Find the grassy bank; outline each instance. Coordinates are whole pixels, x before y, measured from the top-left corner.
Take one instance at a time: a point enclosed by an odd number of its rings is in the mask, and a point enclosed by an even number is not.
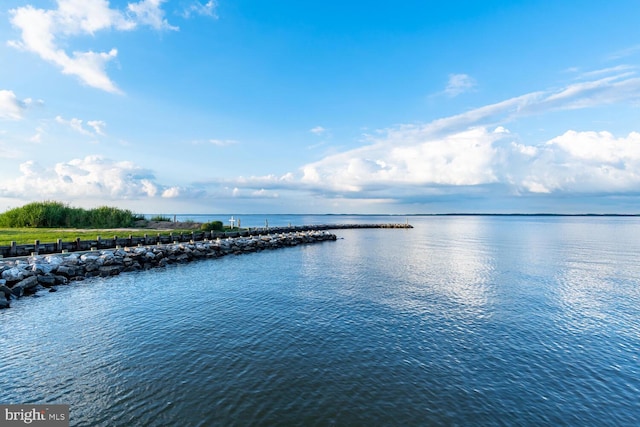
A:
[[[154,224],[150,223],[150,228],[122,229],[124,228],[112,229],[79,229],[57,228],[0,228],[0,246],[9,246],[14,240],[18,245],[29,244],[33,244],[36,239],[43,243],[52,243],[60,239],[66,242],[75,241],[78,237],[84,240],[94,240],[98,235],[103,239],[113,238],[114,236],[123,237],[133,236],[134,237],[144,237],[145,233],[151,236],[155,236],[159,233],[166,236],[173,232],[175,234],[183,233],[200,232],[204,229],[211,231],[208,227],[199,227],[193,223],[170,223],[171,227],[153,228]],[[221,228],[223,229],[213,231],[238,231],[242,229],[236,227],[232,229],[227,226]]]
[[[155,216],[148,220],[143,215],[135,214],[130,211],[106,206],[88,210],[69,206],[60,202],[52,201],[30,203],[18,208],[10,209],[0,215],[0,246],[7,246],[14,242],[19,245],[33,244],[36,239],[43,243],[52,243],[60,239],[66,242],[73,241],[77,238],[84,240],[93,240],[99,236],[103,239],[118,237],[142,237],[146,234],[151,236],[159,234],[167,236],[172,232],[177,233],[190,233],[196,231],[230,231],[229,227],[224,226],[221,221],[213,221],[202,224],[191,222],[171,222],[171,218],[161,215]]]
[[[177,233],[183,232],[188,233],[199,230],[177,228],[173,230],[155,230],[149,229],[145,230],[101,229],[82,230],[76,229],[55,229],[13,228],[0,228],[0,246],[9,246],[13,240],[19,245],[24,244],[33,244],[36,239],[43,243],[51,243],[61,239],[66,242],[73,241],[78,237],[84,240],[96,239],[97,235],[104,239],[109,239],[115,236],[122,237],[127,237],[131,235],[135,237],[142,237],[147,234],[154,237],[158,233],[164,235],[168,235],[172,232]]]

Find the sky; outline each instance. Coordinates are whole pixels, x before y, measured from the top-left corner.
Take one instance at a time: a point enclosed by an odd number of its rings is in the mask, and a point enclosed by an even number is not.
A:
[[[0,6],[0,211],[35,201],[54,200],[78,207],[116,206],[140,213],[184,214],[245,213],[324,213],[415,214],[450,213],[640,213],[640,2],[636,0],[474,0],[377,2],[354,0],[301,1],[297,0],[3,0]]]

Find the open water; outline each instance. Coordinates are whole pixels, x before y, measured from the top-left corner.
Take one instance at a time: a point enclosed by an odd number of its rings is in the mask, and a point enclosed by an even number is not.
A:
[[[637,426],[640,419],[640,218],[593,217],[408,217],[414,229],[337,230],[338,241],[263,252],[74,283],[55,292],[14,301],[11,309],[0,311],[0,403],[70,403],[71,425],[94,426],[364,425],[404,426],[408,425]],[[243,219],[243,226],[261,226],[268,217],[271,225],[334,222],[405,222],[405,217],[298,216],[254,217]]]

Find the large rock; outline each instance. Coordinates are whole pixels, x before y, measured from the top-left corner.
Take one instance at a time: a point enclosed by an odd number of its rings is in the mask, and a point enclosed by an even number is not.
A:
[[[46,274],[50,273],[54,270],[53,269],[57,267],[57,265],[53,265],[41,262],[37,262],[33,264],[32,265],[30,269],[30,270],[36,274],[40,275],[41,274]]]
[[[59,265],[63,262],[63,258],[62,256],[54,255],[49,255],[44,257],[44,261],[49,264],[53,266],[55,266]]]
[[[17,267],[13,267],[9,269],[2,272],[2,279],[6,280],[8,282],[14,282],[12,283],[18,282],[24,279],[25,275],[25,273],[23,269]]]
[[[76,265],[83,261],[81,260],[81,256],[75,253],[72,254],[63,258],[62,262],[64,265],[68,265],[71,266]]]
[[[99,270],[100,266],[94,259],[93,261],[89,262],[86,264],[85,265],[85,270],[88,272],[93,272]]]
[[[80,261],[85,263],[94,261],[98,259],[99,258],[99,254],[94,252],[90,253],[86,253],[81,255],[80,257]]]
[[[76,276],[76,274],[77,269],[73,266],[61,265],[56,269],[57,274],[65,277],[70,278]]]
[[[38,283],[44,287],[48,288],[54,286],[56,283],[56,279],[54,275],[50,274],[45,274],[47,275],[41,275],[37,276]]]
[[[12,293],[11,289],[4,284],[1,284],[0,287],[0,300],[1,300],[3,295],[6,300],[8,300],[11,298],[12,294]]]
[[[105,277],[121,274],[120,273],[122,270],[121,266],[115,265],[110,265],[108,266],[103,266],[99,268],[99,270],[100,276]]]
[[[17,298],[19,298],[23,296],[24,294],[24,288],[22,285],[16,284],[11,289],[12,294]]]
[[[17,287],[21,287],[23,293],[31,293],[35,291],[35,289],[38,285],[38,277],[36,276],[31,276],[17,283],[12,289],[16,289]]]
[[[67,285],[69,281],[66,277],[58,275],[54,275],[56,285]]]
[[[10,308],[10,304],[8,300],[0,298],[0,309],[3,309]]]
[[[99,265],[110,266],[114,264],[117,263],[117,259],[115,255],[111,252],[104,252],[100,257],[98,260]]]
[[[22,281],[17,284],[21,284],[26,288],[24,289],[29,289],[34,287],[37,286],[38,282],[38,276],[34,275],[26,278]]]

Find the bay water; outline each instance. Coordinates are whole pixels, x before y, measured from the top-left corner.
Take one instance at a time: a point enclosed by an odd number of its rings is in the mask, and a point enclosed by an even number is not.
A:
[[[221,258],[60,286],[59,291],[13,301],[10,309],[0,311],[0,403],[69,403],[72,426],[375,425],[533,425],[636,426],[640,418],[640,217],[434,216],[241,216],[243,226],[334,223],[411,222],[413,229],[368,229],[336,230],[337,241]]]

